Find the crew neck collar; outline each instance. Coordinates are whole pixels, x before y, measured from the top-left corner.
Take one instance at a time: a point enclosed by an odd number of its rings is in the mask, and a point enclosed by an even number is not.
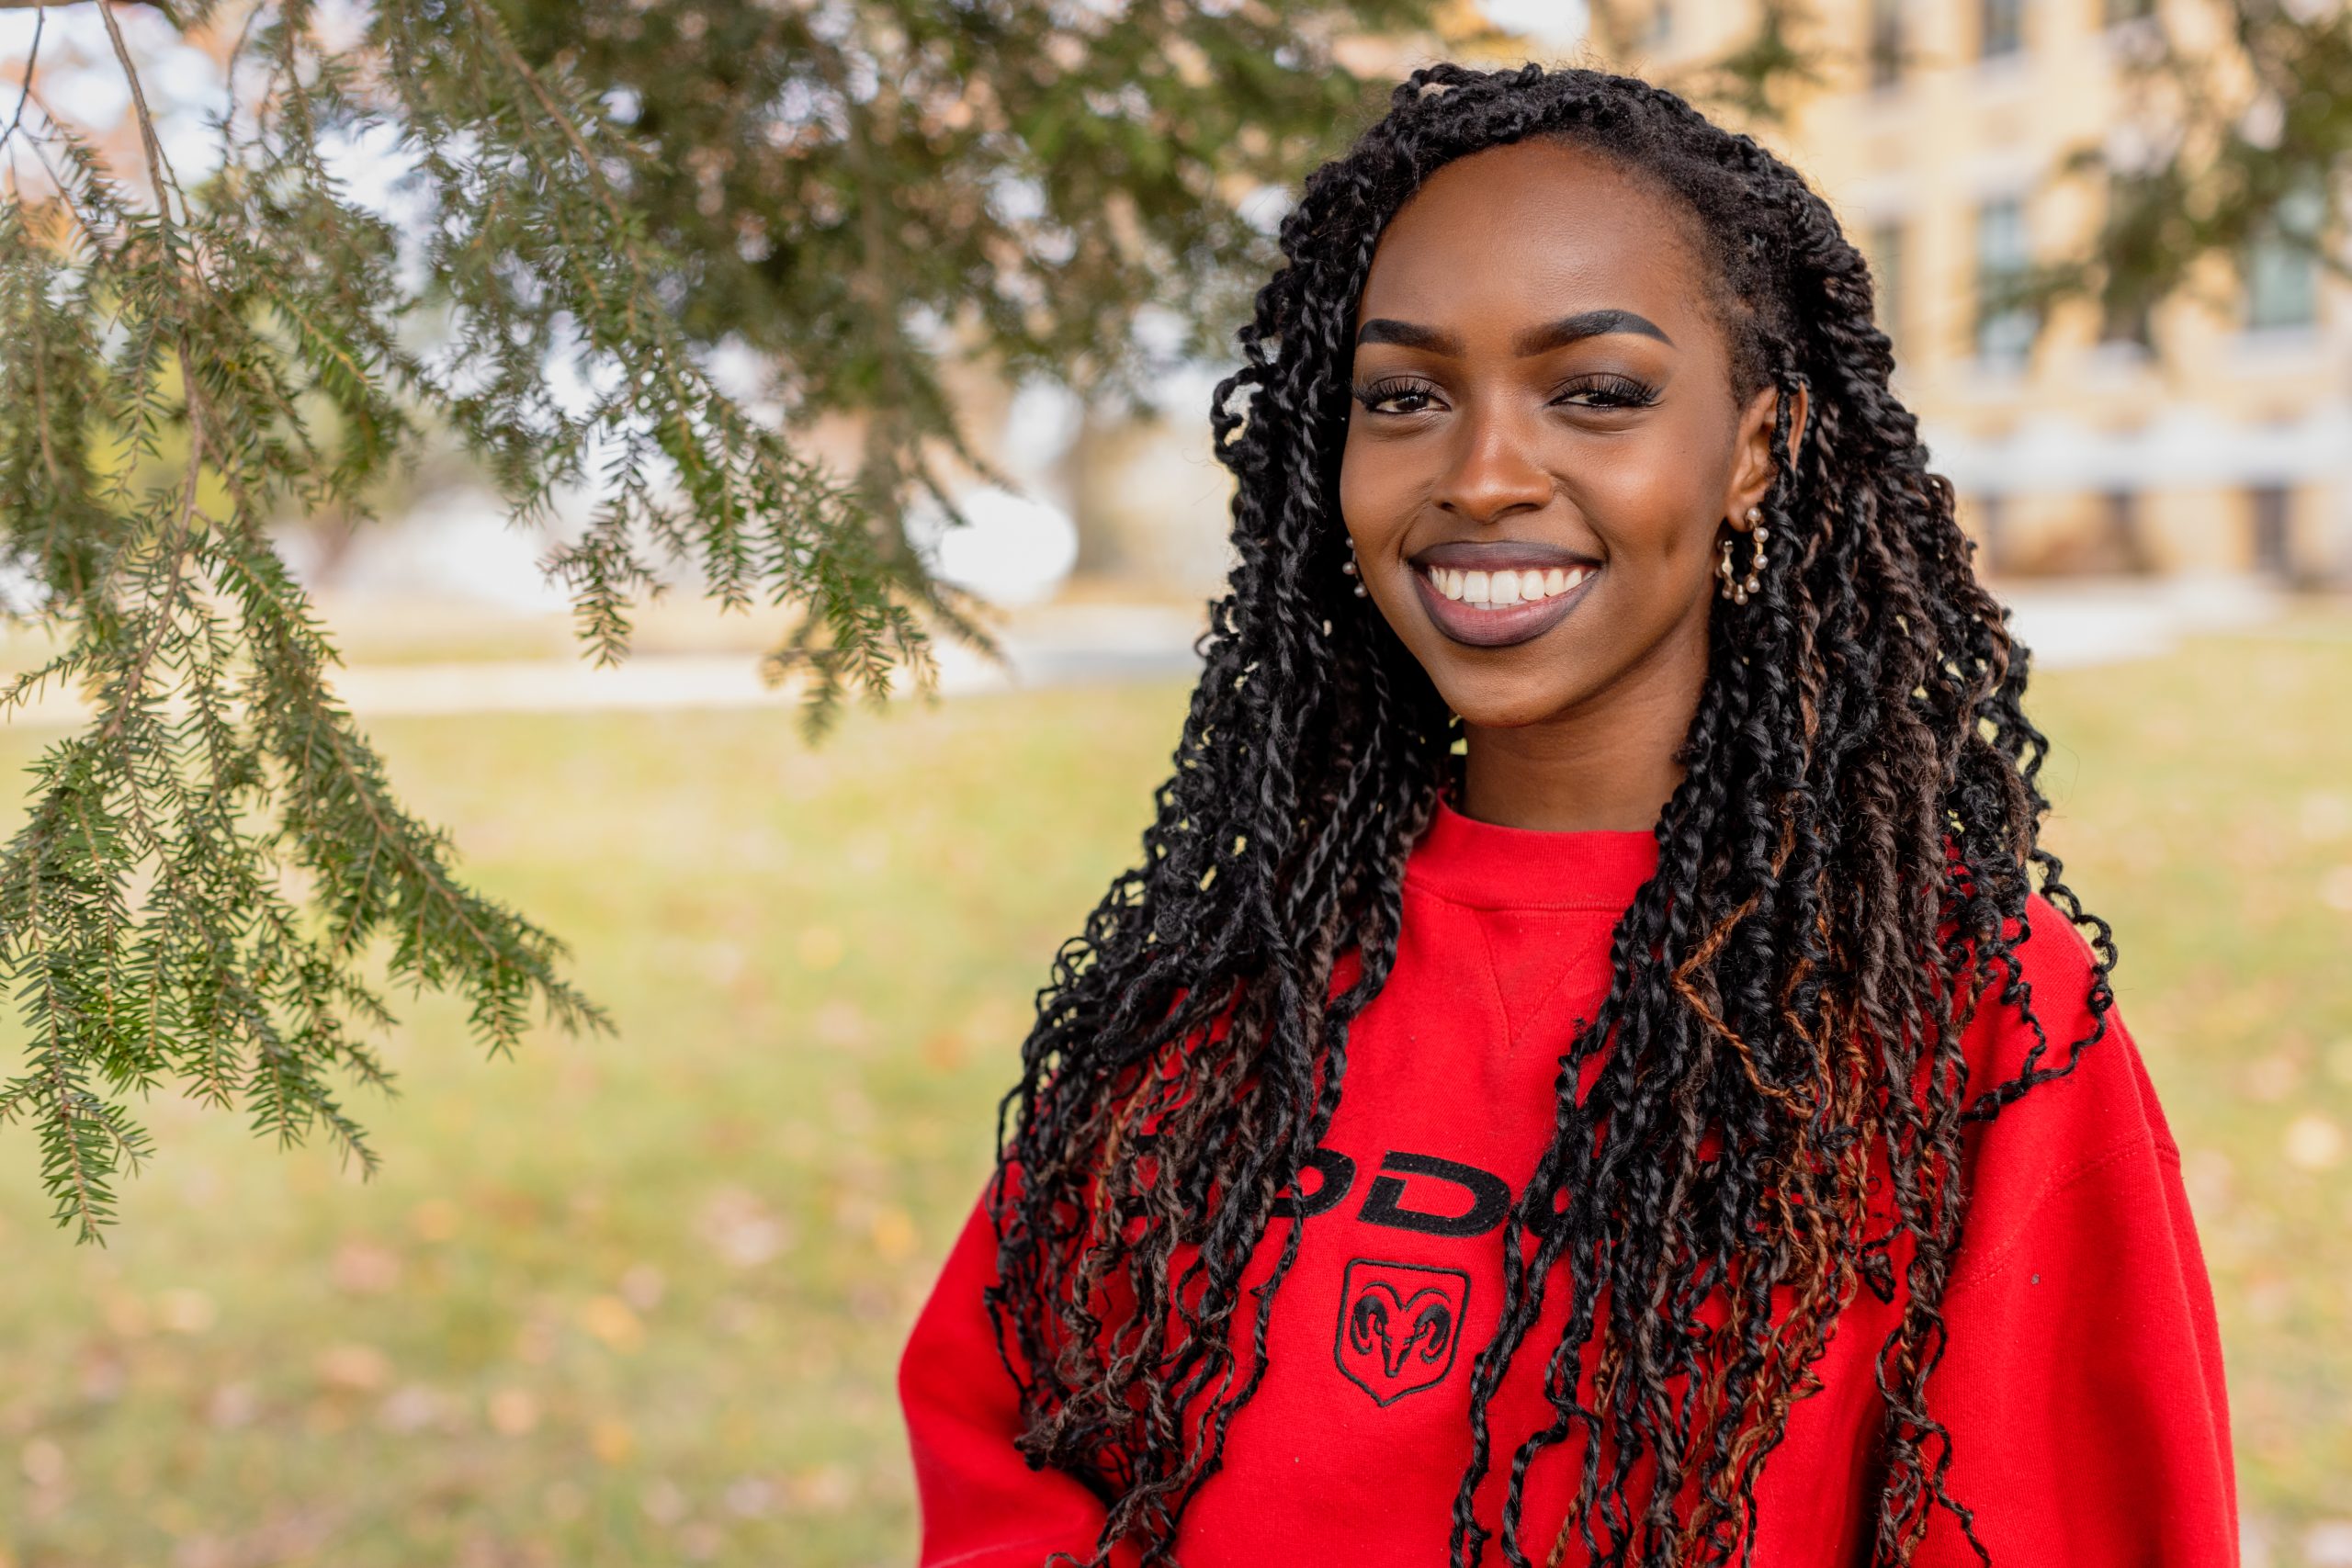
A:
[[[1454,902],[1482,908],[1586,908],[1622,911],[1656,870],[1658,846],[1651,829],[1542,830],[1504,826],[1465,816],[1440,791],[1431,821],[1406,861],[1406,882]]]

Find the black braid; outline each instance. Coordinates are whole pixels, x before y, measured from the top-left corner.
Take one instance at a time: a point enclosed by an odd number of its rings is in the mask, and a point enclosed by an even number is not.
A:
[[[1887,1460],[1874,1561],[1907,1562],[1937,1506],[1973,1529],[1945,1484],[1951,1445],[1924,1395],[1946,1334],[1939,1309],[1962,1219],[1962,1130],[2072,1066],[2105,1032],[2114,944],[2041,845],[2042,738],[2021,711],[2028,660],[1973,571],[1947,480],[1928,471],[1914,417],[1894,397],[1868,270],[1821,198],[1785,164],[1653,85],[1587,70],[1481,72],[1444,63],[1414,73],[1350,152],[1310,175],[1211,413],[1219,457],[1236,475],[1233,576],[1197,649],[1206,661],[1138,868],[1124,874],[1056,961],[1000,1122],[995,1322],[1025,1414],[1023,1453],[1087,1478],[1109,1506],[1095,1565],[1124,1538],[1167,1564],[1186,1504],[1222,1461],[1226,1427],[1262,1379],[1268,1314],[1299,1242],[1292,1222],[1262,1284],[1242,1277],[1337,1109],[1350,1024],[1386,981],[1397,953],[1403,863],[1457,773],[1458,722],[1370,603],[1347,592],[1337,491],[1353,312],[1383,229],[1432,170],[1478,149],[1543,136],[1594,151],[1674,197],[1705,260],[1737,398],[1781,389],[1766,517],[1781,547],[1747,604],[1715,604],[1705,688],[1679,757],[1686,773],[1657,821],[1658,867],[1616,926],[1608,995],[1560,1063],[1554,1134],[1501,1235],[1502,1321],[1472,1371],[1472,1454],[1453,1508],[1452,1560],[1475,1564],[1490,1538],[1520,1566],[1524,1476],[1544,1449],[1580,1438],[1578,1487],[1549,1560],[1577,1541],[1595,1564],[1735,1562],[1754,1525],[1755,1483],[1838,1314],[1860,1285],[1903,1306],[1878,1359]],[[2054,1048],[2036,1021],[2015,949],[2037,868],[2045,895],[2094,937],[2089,1034]],[[1498,1530],[1477,1518],[1473,1498],[1495,1464],[1487,1416],[1551,1288],[1569,1293],[1565,1334],[1544,1355],[1553,1420],[1514,1450]],[[2018,1077],[1967,1102],[1962,1032],[1994,984],[2041,1041]],[[1352,947],[1361,977],[1326,1006],[1334,962]],[[1791,398],[1803,388],[1811,412],[1792,461]]]

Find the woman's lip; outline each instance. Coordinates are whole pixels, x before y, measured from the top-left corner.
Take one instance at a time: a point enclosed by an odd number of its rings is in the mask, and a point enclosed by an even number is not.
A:
[[[1498,610],[1480,609],[1449,598],[1436,587],[1426,571],[1415,570],[1413,576],[1421,600],[1439,629],[1453,640],[1472,646],[1498,647],[1513,645],[1538,637],[1563,619],[1589,592],[1602,570],[1597,566],[1588,569],[1584,579],[1575,587],[1555,595]]]

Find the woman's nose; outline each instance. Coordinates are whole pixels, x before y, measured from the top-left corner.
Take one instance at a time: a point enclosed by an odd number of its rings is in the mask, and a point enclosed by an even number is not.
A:
[[[1457,420],[1447,467],[1434,496],[1438,504],[1470,523],[1484,525],[1521,511],[1540,509],[1551,501],[1555,484],[1550,471],[1538,461],[1532,434],[1503,409],[1483,412],[1466,412]]]

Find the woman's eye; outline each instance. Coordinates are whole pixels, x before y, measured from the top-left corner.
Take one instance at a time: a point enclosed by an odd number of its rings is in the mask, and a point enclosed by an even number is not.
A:
[[[1370,412],[1389,414],[1411,414],[1423,412],[1432,401],[1430,390],[1423,385],[1407,382],[1382,382],[1352,389],[1352,395]]]
[[[1625,377],[1611,376],[1583,378],[1556,393],[1553,401],[1578,407],[1613,410],[1646,407],[1657,400],[1656,388]],[[1441,405],[1436,390],[1426,383],[1389,380],[1351,388],[1351,395],[1370,412],[1393,416],[1410,416]]]
[[[1612,409],[1645,407],[1657,400],[1656,388],[1621,376],[1582,379],[1562,389],[1554,400],[1581,407]]]

